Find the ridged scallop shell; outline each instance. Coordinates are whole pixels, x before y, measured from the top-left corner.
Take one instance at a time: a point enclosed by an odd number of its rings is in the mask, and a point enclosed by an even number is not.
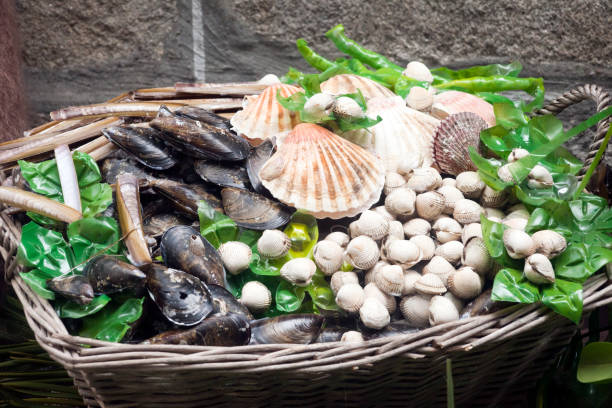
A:
[[[495,126],[496,123],[493,105],[474,95],[463,92],[453,90],[440,93],[434,96],[434,103],[431,114],[441,119],[445,118],[449,115],[465,112],[470,112],[476,114],[487,123],[488,127]]]
[[[405,237],[402,223],[399,221],[394,220],[389,222],[389,230],[387,238],[387,240],[400,239],[404,239]]]
[[[352,313],[356,312],[360,309],[364,302],[365,298],[363,288],[359,284],[353,283],[349,283],[340,287],[337,293],[335,300],[337,305],[342,309],[348,312]]]
[[[536,252],[545,255],[550,259],[555,257],[562,253],[567,248],[567,242],[565,238],[557,232],[550,230],[542,230],[536,232],[531,236],[536,246]]]
[[[325,240],[333,241],[339,245],[343,248],[345,248],[350,240],[350,238],[347,233],[340,231],[335,231],[328,234],[325,238]]]
[[[482,207],[476,202],[472,200],[466,199],[457,201],[453,214],[453,218],[462,224],[476,223],[480,221],[480,215],[485,212]]]
[[[374,207],[371,209],[375,212],[376,212],[381,215],[390,222],[396,219],[395,218],[392,214],[391,215],[385,207],[386,206],[382,205],[380,206]]]
[[[435,256],[440,256],[452,264],[456,264],[460,261],[463,254],[464,246],[460,241],[449,241],[437,247],[435,251]]]
[[[486,185],[482,193],[480,199],[481,203],[484,207],[493,208],[497,208],[501,207],[506,203],[507,199],[507,195],[505,190],[497,191]]]
[[[376,275],[384,265],[389,265],[389,263],[385,261],[378,261],[373,267],[368,270],[367,271],[364,276],[364,284],[366,285],[370,283],[374,283]]]
[[[420,294],[429,295],[440,295],[444,294],[447,290],[445,285],[439,276],[433,273],[429,273],[421,276],[415,283],[415,287],[416,291]]]
[[[400,310],[405,319],[413,325],[417,327],[426,327],[429,323],[429,311],[430,297],[422,295],[415,295],[403,297],[400,303]]]
[[[390,320],[390,314],[383,304],[374,298],[366,298],[362,306],[359,310],[360,319],[366,327],[374,329],[381,329],[389,324]]]
[[[360,233],[360,234],[368,236],[375,240],[379,240],[386,236],[389,230],[389,221],[384,217],[380,214],[374,211],[370,210],[365,210],[361,215],[357,222],[358,222],[357,227]]]
[[[410,188],[403,187],[395,190],[385,198],[385,208],[392,215],[400,217],[407,217],[413,214],[415,210],[416,193]]]
[[[330,276],[335,272],[341,269],[343,261],[343,248],[335,242],[327,240],[322,240],[315,245],[313,251],[313,258],[316,265],[325,275]]]
[[[459,189],[454,186],[448,185],[443,185],[436,191],[444,196],[444,200],[445,204],[444,213],[449,214],[453,213],[456,202],[464,198],[465,198],[463,194]]]
[[[349,142],[320,126],[308,123],[298,124],[284,139],[277,151],[264,165],[258,174],[263,184],[275,198],[288,205],[308,211],[318,218],[339,218],[356,215],[369,208],[379,199],[384,183],[384,171],[381,162],[370,153],[358,146]]]
[[[312,280],[312,278],[316,271],[317,267],[315,263],[308,258],[294,258],[285,263],[280,270],[280,276],[294,285],[302,287],[308,286]]]
[[[476,237],[483,238],[482,231],[482,227],[480,223],[471,223],[464,226],[461,236],[461,241],[465,246],[471,238]]]
[[[478,237],[474,237],[468,241],[464,248],[462,259],[462,265],[472,267],[476,272],[482,276],[484,276],[488,273],[492,266],[492,259],[487,249],[483,239]]]
[[[429,191],[424,193],[417,195],[415,203],[416,211],[419,216],[427,220],[432,220],[436,218],[442,214],[445,207],[445,200],[443,195],[435,191]]]
[[[406,240],[391,240],[393,241],[388,241],[384,247],[384,253],[387,259],[390,263],[397,264],[408,268],[418,263],[422,258],[420,248],[413,242]]]
[[[476,114],[468,112],[464,112],[451,115],[442,121],[438,127],[435,133],[433,145],[433,155],[436,163],[444,173],[455,175],[465,171],[478,170],[471,160],[469,154],[469,147],[472,146],[480,153],[480,132],[488,127],[486,122]]]
[[[485,187],[485,184],[478,173],[474,171],[465,171],[458,174],[456,178],[456,188],[460,190],[463,194],[464,198],[473,199],[478,199],[481,195],[482,192]]]
[[[392,191],[405,185],[406,181],[404,177],[400,174],[395,172],[387,172],[385,175],[384,193],[388,196]]]
[[[555,279],[555,275],[553,267],[549,259],[543,254],[536,253],[528,257],[525,262],[524,270],[524,274],[527,279],[533,283],[538,285],[545,284],[554,283]]]
[[[393,296],[398,296],[402,294],[404,279],[403,269],[398,265],[384,265],[375,276],[375,285],[382,291]]]
[[[336,95],[356,93],[359,89],[366,99],[377,97],[390,97],[395,95],[392,91],[372,80],[361,76],[350,74],[341,74],[332,77],[320,84],[321,92]]]
[[[422,161],[422,166],[427,167],[432,164],[433,144],[434,133],[439,123],[438,120],[426,114],[407,107],[400,96],[382,97],[370,99],[367,103],[367,115],[372,118],[381,117],[382,121],[368,129],[372,136],[373,148],[377,155],[381,158],[386,171],[397,172],[401,160],[412,153],[418,152],[420,156],[418,162]]]
[[[443,244],[451,241],[460,240],[463,229],[459,222],[449,217],[444,216],[437,219],[433,225],[433,229],[435,233],[436,237],[439,242]]]
[[[426,235],[430,233],[432,227],[429,221],[422,218],[414,218],[404,223],[403,227],[405,236],[409,238],[418,235]]]
[[[438,171],[431,167],[421,167],[413,169],[407,176],[408,180],[406,186],[418,193],[422,193],[433,190],[441,186],[442,179]]]
[[[273,136],[278,136],[283,135],[291,131],[300,121],[299,116],[297,112],[286,110],[277,100],[276,96],[279,89],[281,97],[287,97],[302,90],[295,86],[284,84],[275,84],[268,87],[258,96],[252,99],[242,110],[238,112],[231,118],[230,122],[236,132],[250,139],[264,140]]]

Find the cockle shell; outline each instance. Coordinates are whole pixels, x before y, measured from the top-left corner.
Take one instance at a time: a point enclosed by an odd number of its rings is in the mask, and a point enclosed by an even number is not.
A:
[[[279,230],[265,230],[257,242],[257,249],[259,254],[263,257],[269,259],[275,259],[280,258],[287,254],[291,246],[291,241],[285,233]]]
[[[413,151],[407,153],[404,157],[400,158],[397,169],[398,173],[404,176],[408,176],[414,169],[423,167],[423,158],[417,151]]]
[[[459,313],[456,308],[452,301],[447,298],[443,296],[435,296],[430,300],[429,311],[429,323],[433,326],[450,322],[454,321],[459,319]]]
[[[346,332],[342,334],[342,336],[340,340],[341,342],[350,343],[359,343],[364,341],[364,338],[361,332],[360,332],[352,330]]]
[[[413,109],[420,111],[429,111],[433,103],[433,95],[432,91],[426,89],[418,86],[413,86],[410,90],[408,94],[405,99],[407,106]]]
[[[521,148],[514,148],[510,154],[508,156],[508,163],[511,163],[521,159],[521,158],[525,157],[529,155],[529,151],[525,149]]]
[[[464,226],[461,236],[461,241],[465,246],[471,238],[476,237],[483,238],[482,231],[482,227],[480,223],[471,223]]]
[[[443,244],[452,241],[459,240],[461,236],[463,229],[459,222],[454,219],[445,216],[437,219],[434,223],[432,229],[434,230],[436,237],[439,242]]]
[[[418,193],[424,193],[435,189],[442,185],[442,179],[438,171],[430,167],[420,167],[412,170],[408,175],[408,180],[406,186]]]
[[[397,217],[407,217],[413,214],[415,210],[416,193],[411,189],[406,187],[402,187],[391,192],[385,199],[385,207],[389,213]]]
[[[455,272],[455,268],[447,260],[440,256],[434,256],[423,268],[423,276],[430,274],[438,276],[443,284],[447,286],[447,281],[449,276],[454,272]]]
[[[359,284],[353,283],[349,283],[340,287],[336,295],[335,300],[337,305],[342,309],[348,312],[352,313],[356,312],[360,309],[364,302],[365,298],[363,288]]]
[[[560,234],[551,230],[542,230],[536,232],[531,236],[536,246],[536,252],[544,255],[550,259],[555,257],[562,253],[566,249],[567,245],[566,239]]]
[[[485,276],[492,266],[492,260],[483,239],[478,237],[474,237],[468,241],[464,248],[462,256],[462,265],[472,267],[476,272],[482,276]]]
[[[373,148],[377,155],[381,158],[386,171],[397,171],[401,160],[408,154],[416,152],[420,155],[419,161],[422,161],[422,166],[427,167],[432,164],[433,135],[440,121],[428,115],[407,107],[400,96],[380,97],[370,99],[367,103],[367,115],[372,118],[381,117],[382,121],[368,129],[372,136]]]
[[[250,247],[245,243],[237,241],[229,241],[222,244],[218,249],[218,251],[224,266],[229,273],[236,275],[248,268],[252,257],[252,252]]]
[[[452,215],[456,202],[460,200],[465,198],[463,194],[459,189],[454,186],[448,185],[443,185],[437,189],[437,192],[443,195],[444,199],[445,208],[444,209],[444,213],[447,214]]]
[[[415,243],[419,247],[422,256],[421,261],[427,261],[433,258],[435,252],[436,246],[435,242],[430,236],[426,235],[417,235],[410,238],[409,241]]]
[[[546,188],[552,186],[554,182],[553,178],[550,172],[544,167],[540,165],[535,165],[528,175],[528,187],[533,189],[537,189]]]
[[[304,287],[309,285],[316,270],[316,264],[308,258],[295,258],[290,260],[281,267],[280,276],[291,283],[297,286]]]
[[[414,284],[416,290],[419,294],[428,295],[439,295],[444,294],[447,290],[444,283],[439,276],[433,273],[431,273],[422,275]]]
[[[236,132],[250,139],[264,140],[270,137],[275,136],[283,135],[291,131],[296,124],[300,123],[299,115],[295,111],[290,111],[283,107],[277,100],[276,96],[279,91],[282,97],[287,97],[302,90],[295,86],[283,84],[274,84],[265,89],[261,94],[249,102],[245,108],[238,112],[231,118],[230,122]]]
[[[362,235],[359,230],[358,225],[358,220],[355,220],[349,224],[349,235],[352,240],[360,235]]]
[[[311,116],[315,118],[323,118],[327,116],[329,110],[332,106],[335,100],[333,96],[329,94],[323,93],[318,93],[313,95],[308,99],[304,105],[304,112]]]
[[[390,323],[390,315],[387,309],[381,302],[374,298],[366,298],[363,304],[359,310],[360,319],[365,326],[372,329],[381,329]]]
[[[524,231],[528,223],[528,219],[526,218],[518,217],[510,218],[506,217],[500,222],[503,224],[507,227],[511,229],[523,230]]]
[[[449,275],[448,281],[448,289],[456,296],[462,299],[468,300],[477,297],[481,292],[483,287],[481,277],[470,267],[463,267]]]
[[[465,171],[458,174],[456,178],[456,188],[460,190],[463,194],[465,198],[474,199],[478,199],[481,195],[482,192],[485,187],[485,184],[482,180],[477,172],[473,171]]]
[[[488,186],[485,186],[480,197],[480,200],[483,207],[496,208],[502,207],[506,203],[507,199],[507,195],[505,190],[497,191]]]
[[[361,235],[365,235],[375,240],[379,240],[386,236],[389,230],[389,221],[377,212],[370,210],[366,210],[361,215],[357,222],[357,228]]]
[[[396,172],[387,172],[385,175],[384,193],[388,196],[392,191],[405,185],[406,181],[404,177],[400,174]]]
[[[249,281],[243,287],[239,301],[252,312],[259,312],[267,310],[271,303],[271,298],[272,298],[270,290],[262,283],[258,281]]]
[[[503,234],[503,241],[509,256],[514,259],[520,259],[528,257],[535,253],[536,247],[532,238],[525,231],[510,228],[505,230]]]
[[[383,265],[375,276],[375,285],[382,291],[393,296],[400,296],[402,293],[404,281],[404,276],[402,267],[398,265]]]
[[[448,291],[442,296],[444,297],[451,301],[457,310],[457,311],[460,315],[463,309],[464,305],[464,301],[453,294],[452,292]]]
[[[374,283],[376,275],[380,270],[383,266],[388,265],[390,264],[385,261],[379,261],[371,268],[367,271],[364,277],[364,282],[366,285],[370,283]]]
[[[524,271],[525,277],[531,282],[539,285],[544,284],[554,283],[555,279],[554,269],[549,259],[544,255],[536,253],[528,257],[525,262]]]
[[[345,253],[345,258],[354,268],[361,269],[371,269],[378,261],[380,254],[379,248],[373,239],[365,235],[361,235],[351,240],[347,246]]]
[[[371,209],[381,215],[390,222],[396,219],[395,218],[395,217],[387,211],[387,210],[384,205],[382,205],[374,207]]]
[[[431,114],[441,119],[445,119],[448,115],[457,114],[463,112],[469,112],[474,113],[485,121],[489,127],[495,126],[496,122],[493,107],[494,106],[475,95],[459,91],[446,91],[435,95]]]
[[[432,83],[434,79],[429,69],[426,65],[419,61],[412,61],[407,64],[406,69],[401,74],[417,81],[422,81]]]
[[[404,232],[402,223],[400,221],[394,220],[395,221],[390,221],[389,226],[389,232],[387,238],[387,240],[399,239],[404,239]]]
[[[341,75],[336,75],[321,83],[320,87],[322,92],[334,95],[348,94],[357,93],[357,89],[361,92],[366,99],[377,97],[391,97],[395,95],[392,91],[372,80],[361,76],[350,74],[339,74]]]
[[[362,118],[365,116],[364,112],[359,104],[353,99],[348,97],[343,96],[336,99],[332,105],[332,111],[336,117],[346,119],[357,119]]]
[[[351,283],[352,284],[359,284],[359,279],[356,273],[351,271],[338,271],[333,274],[330,281],[330,286],[334,294],[337,294],[339,289],[344,285]]]
[[[322,240],[315,245],[313,249],[313,258],[316,265],[326,276],[330,276],[342,267],[343,259],[343,248],[335,242],[327,240]]]
[[[459,201],[455,204],[455,208],[453,214],[453,218],[462,224],[476,223],[480,221],[480,216],[484,211],[482,207],[476,202],[468,199],[464,199]]]
[[[431,224],[426,220],[422,218],[414,218],[403,224],[404,233],[406,237],[410,238],[416,235],[427,235],[431,230]]]
[[[460,241],[449,241],[437,247],[435,251],[434,255],[439,256],[445,259],[452,264],[456,264],[460,261],[463,254],[464,246]]]
[[[345,248],[350,240],[350,237],[344,232],[339,231],[335,231],[328,234],[325,238],[325,240],[333,241],[339,245],[343,248]]]
[[[494,218],[502,220],[505,216],[505,213],[501,210],[497,208],[485,207],[484,206],[485,216],[489,219]],[[483,194],[484,196],[484,191]]]
[[[414,270],[405,270],[404,273],[404,282],[402,291],[402,295],[409,295],[416,294],[416,289],[414,285],[421,276],[421,274]]]
[[[497,174],[500,179],[506,183],[515,183],[516,181],[514,177],[510,171],[510,167],[511,163],[507,163],[503,165],[497,170]]]
[[[408,268],[418,263],[422,258],[421,252],[418,246],[413,242],[406,240],[391,240],[393,241],[388,241],[384,247],[384,255],[390,263],[397,264],[402,266]]]
[[[356,215],[369,208],[379,199],[384,183],[384,172],[381,162],[370,153],[358,146],[349,142],[318,125],[307,123],[297,125],[284,139],[277,151],[264,165],[259,173],[263,184],[275,198],[288,205],[308,211],[318,218],[330,217],[334,219]]]
[[[367,284],[364,288],[364,293],[365,299],[373,298],[383,304],[389,313],[393,313],[397,309],[397,304],[394,296],[388,294],[381,291],[375,283],[373,282]]]
[[[426,327],[429,323],[429,312],[430,296],[424,295],[414,295],[403,297],[400,303],[400,309],[404,318],[413,325],[417,327]]]
[[[424,193],[416,195],[415,205],[418,216],[427,220],[432,220],[440,216],[445,208],[445,201],[444,196],[436,191],[429,191]]]
[[[442,179],[442,186],[449,186],[456,187],[456,180],[455,178],[447,177]]]

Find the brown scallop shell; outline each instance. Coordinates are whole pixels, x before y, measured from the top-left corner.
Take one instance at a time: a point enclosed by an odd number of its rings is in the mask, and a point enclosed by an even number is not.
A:
[[[495,126],[496,122],[493,106],[489,103],[477,96],[464,92],[452,90],[440,93],[434,96],[434,101],[432,109],[432,114],[438,118],[443,119],[450,115],[462,112],[471,112],[476,114],[482,118],[488,125],[487,127]]]

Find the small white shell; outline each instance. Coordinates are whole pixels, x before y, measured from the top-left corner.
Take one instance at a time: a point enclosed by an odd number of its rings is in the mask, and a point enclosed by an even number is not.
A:
[[[525,205],[524,204],[519,202],[513,205],[506,209],[506,212],[509,214],[515,212],[520,212],[529,214],[527,209]]]
[[[393,296],[400,296],[402,293],[404,281],[404,276],[402,267],[398,265],[383,265],[375,276],[375,285],[382,291]]]
[[[351,240],[347,246],[345,253],[345,258],[354,268],[363,270],[372,268],[378,261],[380,256],[380,251],[375,241],[371,238],[365,235],[361,235]]]
[[[462,264],[473,268],[476,272],[482,276],[484,276],[488,273],[492,266],[492,261],[483,239],[478,237],[474,237],[465,245],[462,257]]]
[[[257,83],[267,85],[272,85],[281,83],[281,82],[277,75],[273,74],[267,74],[260,78],[257,82]]]
[[[483,207],[490,207],[497,208],[502,206],[506,203],[507,199],[507,195],[505,190],[497,191],[486,185],[482,193],[480,199],[481,203]],[[503,217],[498,218],[504,218]]]
[[[429,325],[429,314],[430,296],[414,295],[403,297],[400,303],[400,309],[404,318],[411,324],[417,327],[425,327]]]
[[[364,277],[364,281],[365,285],[375,282],[375,279],[376,275],[383,266],[388,265],[389,265],[387,262],[383,261],[379,261],[371,268],[367,271]]]
[[[511,229],[514,229],[524,231],[528,223],[528,219],[520,217],[509,218],[507,217],[502,220],[502,224]]]
[[[379,240],[383,238],[387,235],[389,228],[389,221],[377,212],[370,210],[366,210],[361,215],[357,222],[357,228],[361,235],[367,236],[375,240]]]
[[[325,240],[331,241],[336,243],[343,248],[345,248],[350,240],[350,237],[344,232],[339,231],[335,231],[328,234],[325,238]]]
[[[464,301],[456,296],[451,292],[449,291],[450,292],[446,292],[443,296],[451,301],[457,310],[457,311],[461,316],[461,312],[463,309],[464,305]]]
[[[476,202],[472,200],[468,199],[458,200],[455,207],[453,214],[453,218],[462,224],[476,223],[480,221],[480,216],[484,211],[482,207]]]
[[[378,288],[374,282],[367,284],[364,288],[364,293],[365,299],[374,298],[386,307],[388,313],[392,313],[396,310],[397,304],[394,296],[389,295],[385,293]]]
[[[511,163],[521,159],[529,155],[529,151],[525,149],[521,148],[514,148],[508,157],[508,162]]]
[[[421,260],[426,261],[432,259],[435,253],[436,245],[434,241],[430,236],[424,235],[417,235],[410,238],[409,241],[415,243],[419,248],[421,252]]]
[[[483,238],[482,232],[482,228],[481,223],[477,222],[475,223],[471,223],[464,226],[461,237],[461,240],[464,245],[472,238],[475,237]]]
[[[447,217],[440,217],[434,222],[432,229],[434,230],[436,237],[439,242],[443,244],[451,241],[460,240],[463,229],[459,222],[451,218]]]
[[[349,234],[351,239],[353,239],[363,234],[359,231],[359,227],[358,220],[355,220],[349,224]]]
[[[337,294],[338,291],[342,286],[350,283],[355,284],[359,284],[359,279],[356,273],[351,271],[336,271],[331,277],[330,282],[330,286],[334,294]]]
[[[443,282],[439,276],[433,273],[431,273],[422,275],[414,284],[416,290],[419,294],[428,295],[439,295],[444,294],[447,290]]]
[[[391,221],[389,224],[389,231],[388,235],[387,240],[400,239],[404,239],[404,231],[402,223],[399,221]]]
[[[360,309],[364,302],[364,292],[362,287],[358,284],[352,283],[341,286],[337,293],[335,300],[336,304],[342,309],[350,313],[356,312]]]
[[[486,207],[484,208],[485,214],[485,216],[490,219],[493,217],[498,219],[502,219],[505,217],[505,213],[501,210],[497,208]]]
[[[254,312],[259,312],[267,310],[271,303],[272,296],[270,290],[262,283],[258,281],[248,281],[243,287],[239,301],[251,311]]]
[[[419,217],[423,218],[427,220],[432,220],[436,218],[441,215],[445,208],[445,200],[443,195],[435,191],[430,191],[417,195],[415,203],[416,211]]]
[[[435,296],[430,300],[429,311],[429,323],[433,326],[446,323],[460,319],[459,318],[459,314],[454,304],[449,299],[442,296]]]
[[[424,88],[417,86],[415,86],[410,89],[409,93],[406,98],[406,102],[407,106],[413,109],[421,111],[428,111],[433,104],[433,100],[434,100],[432,92]]]
[[[423,267],[423,275],[433,274],[438,276],[443,284],[447,285],[448,278],[455,270],[452,264],[442,257],[440,256],[434,256],[430,261],[430,262]]]
[[[541,253],[550,259],[555,257],[562,253],[567,248],[567,243],[564,237],[555,231],[549,230],[542,230],[536,232],[531,236],[536,246],[536,253]]]
[[[444,213],[452,215],[456,202],[460,200],[465,198],[462,192],[457,188],[453,186],[447,185],[442,185],[437,191],[444,196],[444,201],[445,206]]]
[[[420,168],[416,168],[411,171],[407,183],[407,187],[412,189],[417,193],[422,193],[433,190],[437,188],[441,185],[442,181],[440,174],[433,168],[429,167],[422,167]]]
[[[342,342],[349,343],[359,343],[364,341],[364,339],[362,333],[357,331],[348,331],[344,333],[343,334],[340,341]]]
[[[538,189],[550,187],[554,184],[553,178],[550,172],[544,167],[538,164],[539,165],[535,165],[528,175],[528,187],[534,189]]]
[[[421,167],[423,163],[423,156],[415,152],[409,152],[408,154],[404,155],[405,156],[399,160],[397,171],[398,173],[404,176],[409,176],[413,170]]]
[[[263,257],[269,259],[276,259],[285,256],[288,252],[291,246],[291,241],[285,233],[279,230],[265,230],[257,242],[258,253]]]
[[[460,261],[463,254],[464,246],[460,241],[449,241],[437,247],[435,251],[435,255],[440,256],[447,260],[450,264],[456,264]]]
[[[381,215],[382,216],[390,222],[395,220],[395,217],[387,211],[387,210],[384,205],[380,205],[382,206],[379,206],[372,208],[373,211]]]
[[[389,324],[390,320],[390,315],[386,307],[378,300],[374,298],[366,298],[362,306],[359,310],[360,319],[365,326],[372,329],[381,329]]]
[[[530,215],[530,214],[526,208],[517,207],[517,209],[513,210],[509,210],[508,213],[505,218],[509,219],[516,218],[521,218],[527,220],[529,219]]]
[[[407,64],[406,69],[402,72],[402,76],[403,75],[418,81],[422,81],[432,83],[434,79],[429,69],[426,65],[419,61],[412,61]]]
[[[454,178],[448,177],[447,178],[443,178],[442,182],[442,186],[451,186],[456,188],[456,181]]]
[[[331,108],[335,100],[333,96],[329,94],[325,93],[318,93],[311,96],[306,102],[303,109],[305,113],[317,118],[322,118],[328,116],[328,112]]]
[[[385,175],[385,183],[383,188],[384,194],[388,196],[392,191],[405,185],[406,181],[404,177],[400,174],[395,172],[387,172]]]
[[[332,111],[336,117],[347,119],[356,118],[362,118],[366,115],[363,110],[355,100],[349,97],[341,96],[335,100],[331,107]]]
[[[421,277],[421,274],[414,270],[406,270],[404,273],[404,282],[403,286],[402,295],[409,295],[416,294],[416,289],[414,286],[415,282]]]
[[[482,292],[482,281],[480,276],[471,267],[463,267],[458,270],[449,276],[448,281],[448,289],[456,296],[462,299],[468,300],[476,297]]]
[[[281,267],[280,276],[294,285],[303,287],[309,285],[317,268],[314,262],[308,258],[296,258],[290,260]]]
[[[393,241],[388,241],[384,247],[384,253],[389,263],[397,264],[402,266],[408,268],[418,263],[422,258],[421,252],[418,246],[413,242],[406,240],[391,240]]]
[[[456,180],[456,188],[460,190],[464,194],[465,198],[475,199],[479,198],[482,192],[485,187],[485,184],[482,180],[477,172],[471,171],[466,171],[457,175]]]
[[[341,246],[332,241],[322,240],[315,245],[313,249],[313,258],[315,263],[318,267],[325,275],[329,276],[340,269],[341,269],[343,262],[343,250]]]
[[[411,189],[402,187],[391,192],[385,199],[385,207],[390,214],[400,217],[406,217],[412,215],[415,211],[415,202],[417,197],[415,192]]]
[[[531,282],[539,285],[553,283],[555,280],[555,276],[553,267],[549,259],[545,255],[539,254],[533,254],[526,259],[524,269],[525,277]]]
[[[509,169],[511,164],[512,163],[507,163],[499,168],[497,172],[498,177],[503,181],[506,183],[515,183],[514,176],[513,178],[512,174]]]
[[[252,252],[250,247],[244,243],[237,241],[228,241],[220,246],[218,250],[223,264],[228,272],[234,275],[236,275],[248,268],[252,257]]]
[[[528,257],[535,253],[536,247],[532,238],[524,231],[516,229],[506,229],[503,234],[503,241],[509,256],[514,259],[520,259]]]
[[[431,224],[427,220],[420,218],[414,218],[404,223],[403,227],[405,236],[409,238],[418,235],[426,235],[430,233],[431,229]]]

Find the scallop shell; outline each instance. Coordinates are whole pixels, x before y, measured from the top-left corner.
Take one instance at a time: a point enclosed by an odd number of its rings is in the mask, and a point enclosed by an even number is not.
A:
[[[268,87],[258,96],[250,101],[245,108],[236,113],[230,120],[233,130],[249,139],[255,139],[263,141],[269,137],[283,135],[291,131],[300,121],[299,116],[296,112],[287,110],[278,102],[276,97],[279,90],[282,97],[287,97],[301,91],[301,88],[295,86],[283,84],[275,84]]]
[[[432,108],[432,114],[438,118],[443,119],[450,115],[462,112],[470,112],[476,114],[487,123],[488,127],[495,126],[496,123],[493,105],[476,96],[464,92],[456,91],[445,91],[434,96],[434,104]]]
[[[432,274],[438,276],[443,284],[447,286],[447,281],[449,276],[454,272],[455,272],[455,268],[444,258],[440,256],[434,256],[429,262],[428,264],[423,267],[423,276],[430,275]]]
[[[385,198],[385,208],[392,215],[400,217],[407,217],[413,214],[415,210],[416,193],[412,189],[403,187],[395,190]]]
[[[422,295],[415,295],[403,297],[400,303],[400,309],[404,318],[416,327],[426,327],[429,323],[429,311],[430,297]]]
[[[429,221],[422,218],[414,218],[404,223],[403,227],[405,236],[409,238],[418,235],[426,235],[430,233],[432,227]]]
[[[551,230],[541,230],[533,234],[532,238],[536,246],[536,252],[545,255],[550,259],[555,257],[562,253],[566,249],[567,245],[566,239],[563,236],[556,232]]]
[[[495,190],[488,186],[486,186],[482,192],[480,199],[482,206],[488,208],[497,208],[502,207],[506,203],[507,199],[507,195],[505,190],[499,191]],[[498,217],[503,219],[503,214],[502,217]]]
[[[472,267],[476,272],[482,276],[484,276],[488,273],[492,266],[492,259],[487,249],[483,239],[478,237],[474,237],[468,241],[464,248],[462,259],[462,265]]]
[[[416,198],[415,205],[417,214],[422,218],[428,220],[432,220],[440,216],[445,208],[445,201],[444,196],[436,191],[430,191],[417,195]]]
[[[555,279],[555,275],[553,267],[549,259],[543,254],[536,253],[528,257],[525,262],[524,273],[526,278],[533,283],[538,285],[554,283]]]
[[[357,227],[361,235],[365,235],[370,237],[375,240],[379,240],[386,236],[389,230],[389,221],[384,217],[380,214],[374,211],[370,210],[365,210],[361,215],[358,221]]]
[[[399,239],[404,239],[405,237],[402,223],[399,221],[394,220],[389,222],[389,232],[387,238],[387,240]]]
[[[532,238],[525,232],[518,229],[509,228],[509,229],[504,230],[502,238],[509,256],[514,259],[520,259],[528,257],[535,253],[536,249],[536,245]]]
[[[453,214],[453,218],[462,224],[476,223],[480,221],[480,215],[485,212],[482,207],[476,202],[468,199],[465,199],[457,201]]]
[[[415,152],[419,154],[418,162],[422,161],[422,166],[427,167],[432,164],[433,142],[433,137],[439,121],[429,115],[407,107],[400,96],[392,97],[377,97],[368,101],[367,115],[372,118],[381,117],[382,121],[368,129],[372,135],[373,149],[382,160],[386,171],[397,172],[399,165],[403,158]]]
[[[332,241],[326,240],[322,240],[315,245],[313,251],[313,258],[316,265],[326,276],[330,276],[342,267],[343,259],[343,250],[341,246]]]
[[[464,198],[473,199],[477,199],[481,196],[482,192],[485,187],[485,184],[478,173],[474,171],[465,171],[458,174],[456,178],[456,188],[460,190],[463,194]]]
[[[429,167],[414,168],[408,175],[408,180],[406,186],[418,193],[422,193],[433,190],[441,186],[442,179],[439,173],[436,169]]]
[[[434,254],[437,256],[440,256],[445,259],[452,264],[456,264],[460,261],[463,254],[464,246],[460,241],[449,241],[437,247]]]
[[[464,226],[461,236],[461,241],[465,246],[471,238],[476,237],[483,238],[482,231],[482,227],[480,223],[471,223]]]
[[[418,263],[422,258],[420,248],[413,242],[406,240],[391,240],[393,241],[388,241],[384,247],[384,252],[387,258],[390,263],[397,264],[408,268]]]
[[[463,229],[459,222],[449,217],[444,216],[437,219],[433,225],[433,229],[435,233],[436,237],[439,242],[443,244],[451,241],[460,240]]]
[[[407,106],[413,109],[420,111],[429,111],[433,103],[433,93],[429,90],[416,86],[414,87],[412,87],[409,93],[405,99]]]
[[[315,273],[317,268],[315,263],[308,258],[294,258],[285,263],[280,270],[280,276],[294,285],[302,287],[308,286],[312,280],[312,278]]]
[[[359,343],[364,341],[364,338],[361,332],[355,331],[348,331],[344,333],[343,333],[341,338],[340,341],[346,343]]]
[[[375,276],[375,285],[382,291],[393,296],[400,296],[402,293],[404,281],[404,276],[402,267],[398,265],[384,265]]]
[[[347,233],[340,231],[335,231],[328,234],[325,238],[325,240],[328,240],[336,243],[342,247],[343,248],[345,248],[350,240],[350,238]]]
[[[338,95],[356,93],[359,89],[366,99],[377,97],[391,97],[395,95],[392,91],[372,80],[361,76],[350,74],[341,74],[332,77],[320,84],[321,91],[329,94]]]
[[[380,161],[370,153],[358,146],[349,142],[320,126],[308,123],[296,125],[293,131],[286,136],[277,151],[264,165],[258,174],[263,184],[275,198],[288,205],[308,211],[318,218],[339,218],[356,215],[369,208],[379,199],[385,180],[383,167]]]
[[[365,298],[363,288],[359,284],[353,283],[349,283],[340,287],[337,293],[335,300],[337,305],[342,309],[348,312],[353,313],[357,312],[363,304]]]
[[[404,177],[400,174],[395,172],[387,172],[385,176],[384,193],[388,196],[392,191],[405,185],[406,181]]]
[[[437,164],[444,173],[455,175],[465,171],[478,170],[471,160],[469,154],[469,147],[472,146],[480,153],[480,132],[488,127],[486,122],[477,115],[469,112],[463,112],[451,115],[442,121],[435,132],[433,147],[433,153],[434,159]]]
[[[460,200],[465,198],[463,194],[459,189],[454,186],[448,185],[443,185],[436,191],[444,196],[444,202],[445,204],[444,213],[452,215],[456,202]]]
[[[373,207],[372,210],[380,214],[381,215],[390,222],[395,220],[395,217],[391,214],[388,211],[385,207],[384,205],[379,205],[381,206]]]

